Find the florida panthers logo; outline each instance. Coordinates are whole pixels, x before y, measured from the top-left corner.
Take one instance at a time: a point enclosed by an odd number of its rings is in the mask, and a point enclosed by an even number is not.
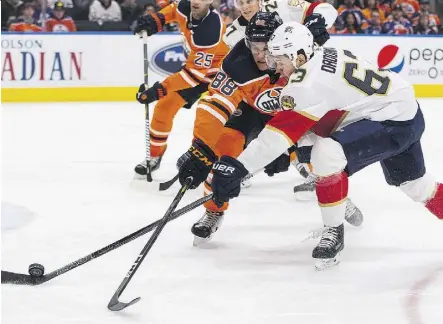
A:
[[[280,109],[279,98],[280,94],[283,89],[282,87],[275,87],[277,88],[268,89],[259,94],[256,99],[254,105],[260,110],[261,110],[266,113],[271,113],[275,112]]]

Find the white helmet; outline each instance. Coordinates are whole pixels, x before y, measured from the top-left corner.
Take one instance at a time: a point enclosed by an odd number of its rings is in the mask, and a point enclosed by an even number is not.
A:
[[[268,43],[269,52],[273,56],[287,55],[296,68],[296,60],[298,54],[304,54],[307,62],[310,59],[314,51],[314,43],[313,36],[309,29],[303,25],[296,22],[289,22],[281,25],[275,30]]]

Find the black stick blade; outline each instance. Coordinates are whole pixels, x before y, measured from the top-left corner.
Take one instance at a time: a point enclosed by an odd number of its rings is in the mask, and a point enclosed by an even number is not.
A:
[[[159,184],[159,191],[163,191],[168,189],[178,180],[179,176],[178,174],[171,179],[165,182]]]
[[[11,272],[2,270],[1,273],[1,283],[4,284],[28,285],[38,285],[46,281],[44,276],[37,278],[31,277],[30,275]]]
[[[108,309],[112,311],[120,311],[126,308],[127,307],[132,305],[138,302],[142,298],[138,297],[128,303],[121,302],[116,298],[112,298],[108,305]]]

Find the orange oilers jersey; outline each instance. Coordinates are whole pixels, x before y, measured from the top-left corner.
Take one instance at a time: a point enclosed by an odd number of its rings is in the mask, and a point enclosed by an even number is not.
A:
[[[238,42],[226,57],[223,62],[221,71],[217,73],[209,88],[209,95],[200,99],[197,105],[197,112],[198,116],[204,114],[207,118],[197,118],[197,124],[194,129],[194,137],[199,138],[211,148],[217,139],[222,127],[233,113],[241,113],[241,111],[235,112],[239,103],[243,100],[250,106],[264,114],[275,115],[280,106],[279,101],[280,94],[287,82],[287,78],[278,78],[278,76],[272,76],[266,71],[260,71],[255,62],[249,49],[246,47],[245,42]]]
[[[210,83],[215,75],[219,70],[223,58],[225,57],[229,50],[228,46],[221,40],[226,30],[226,28],[221,17],[216,10],[210,8],[207,16],[198,21],[191,17],[191,6],[189,0],[182,0],[178,3],[173,2],[159,12],[165,16],[165,23],[177,22],[180,26],[180,30],[183,36],[184,48],[188,55],[185,65],[180,72],[175,73],[164,80],[161,84],[169,91],[176,91],[196,86],[202,82]]]
[[[76,26],[72,18],[68,16],[66,16],[61,19],[50,18],[46,20],[45,27],[46,31],[51,32],[75,32],[76,30]]]

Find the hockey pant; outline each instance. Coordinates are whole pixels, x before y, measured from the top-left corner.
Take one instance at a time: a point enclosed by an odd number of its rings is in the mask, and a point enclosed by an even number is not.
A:
[[[207,83],[200,83],[198,86],[169,93],[166,96],[159,100],[155,106],[150,130],[151,152],[151,157],[158,157],[163,155],[167,147],[167,140],[172,128],[174,118],[181,107],[189,108],[197,101],[201,94],[207,91],[208,85]]]

